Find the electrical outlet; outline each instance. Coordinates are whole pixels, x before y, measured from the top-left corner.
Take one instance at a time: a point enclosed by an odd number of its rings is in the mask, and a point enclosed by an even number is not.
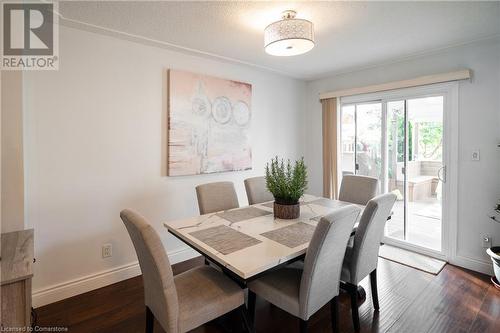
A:
[[[482,235],[481,237],[482,243],[482,247],[485,248],[490,248],[492,243],[492,240],[490,235]]]
[[[480,159],[480,152],[477,148],[477,150],[473,150],[472,152],[472,156],[471,157],[472,161],[479,161]]]
[[[102,258],[112,257],[112,244],[108,243],[109,244],[103,244],[102,247]]]

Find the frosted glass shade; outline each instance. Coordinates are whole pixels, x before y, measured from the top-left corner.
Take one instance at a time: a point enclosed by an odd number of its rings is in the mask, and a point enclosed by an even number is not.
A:
[[[271,55],[278,56],[291,56],[305,53],[311,50],[314,46],[314,38],[313,23],[307,20],[291,18],[275,22],[267,26],[264,32],[265,52]]]

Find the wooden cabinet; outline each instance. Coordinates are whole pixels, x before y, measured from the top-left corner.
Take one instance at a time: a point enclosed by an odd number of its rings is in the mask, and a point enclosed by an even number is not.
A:
[[[1,317],[1,326],[5,328],[12,327],[27,327],[31,325],[31,281],[33,274],[33,229],[1,234]]]

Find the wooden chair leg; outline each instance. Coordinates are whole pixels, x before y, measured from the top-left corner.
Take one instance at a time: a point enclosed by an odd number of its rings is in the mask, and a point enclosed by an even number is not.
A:
[[[306,333],[307,331],[308,326],[308,322],[309,321],[305,320],[300,319],[300,333]]]
[[[377,284],[377,276],[376,269],[370,273],[370,280],[372,296],[373,305],[376,311],[380,310],[379,309],[378,293]]]
[[[248,310],[250,318],[250,319],[255,326],[255,320],[256,302],[256,294],[249,289],[248,290]]]
[[[146,333],[153,333],[154,327],[154,316],[150,309],[146,305]]]
[[[358,308],[358,307],[357,286],[349,286],[349,291],[351,302],[351,306],[352,318],[355,331],[359,331],[360,329],[359,315]]]
[[[244,304],[238,308],[243,321],[245,329],[247,332],[248,333],[254,333],[255,331],[253,324],[250,319],[246,306]]]
[[[335,333],[339,333],[339,309],[338,296],[334,297],[330,302],[331,310],[332,330]]]

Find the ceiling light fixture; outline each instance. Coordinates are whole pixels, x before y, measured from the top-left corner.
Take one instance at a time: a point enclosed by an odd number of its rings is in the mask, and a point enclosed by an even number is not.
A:
[[[283,20],[272,23],[265,28],[264,33],[265,50],[268,54],[276,56],[292,56],[305,53],[311,50],[314,46],[314,34],[313,23],[307,20],[295,18],[297,13],[292,10],[287,10],[282,13]]]

